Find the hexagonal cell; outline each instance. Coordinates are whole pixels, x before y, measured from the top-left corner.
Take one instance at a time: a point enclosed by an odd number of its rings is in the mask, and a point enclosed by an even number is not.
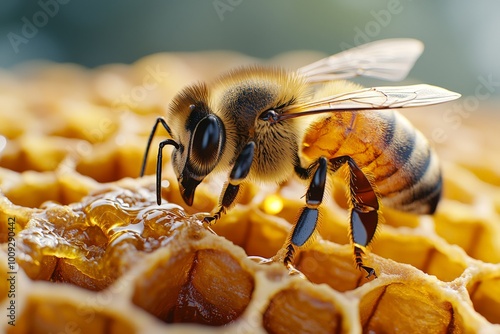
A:
[[[444,178],[443,191],[443,197],[449,200],[457,201],[465,204],[472,205],[476,198],[475,188],[470,186],[477,183],[477,181],[471,172],[458,166],[445,163],[443,174]],[[438,211],[440,211],[440,207],[438,207]]]
[[[117,113],[112,111],[113,109],[95,104],[91,101],[78,99],[61,99],[54,102],[52,108],[57,114],[57,123],[59,126],[52,128],[50,134],[68,138],[77,139],[81,139],[93,144],[104,142],[114,135],[118,131],[120,124]]]
[[[197,323],[214,326],[222,326],[238,319],[243,313],[250,302],[254,288],[254,280],[252,274],[245,270],[231,253],[222,249],[200,249],[189,251],[177,251],[166,253],[164,257],[158,258],[150,267],[135,283],[132,302],[163,321],[170,323]]]
[[[480,217],[475,211],[460,204],[455,204],[447,202],[447,208],[446,212],[438,212],[435,217],[435,225],[436,233],[451,244],[455,244],[464,249],[469,256],[486,262],[495,263],[500,262],[500,244],[497,242],[500,237],[500,230],[495,223],[493,218]]]
[[[490,322],[496,324],[500,324],[500,273],[495,273],[497,274],[481,275],[485,277],[478,277],[468,284],[467,288],[475,310],[483,316]]]
[[[491,166],[481,165],[477,164],[473,165],[473,164],[462,163],[462,166],[473,173],[477,177],[481,180],[500,188],[500,174],[497,169],[490,168],[492,166],[496,166],[496,162],[494,162],[492,158],[491,161]]]
[[[318,284],[325,283],[337,291],[347,291],[355,289],[368,281],[364,278],[365,273],[357,269],[354,261],[352,248],[349,244],[341,246],[330,243],[321,243],[321,245],[314,246],[310,249],[306,249],[298,253],[295,260],[295,267],[307,277],[312,282]]]
[[[363,331],[379,333],[387,332],[398,333],[461,333],[470,331],[463,322],[462,318],[455,308],[453,302],[458,302],[448,300],[436,286],[420,280],[409,280],[398,282],[393,282],[376,288],[363,295],[359,304],[359,309]]]
[[[179,230],[192,226],[187,223],[183,225],[177,222],[188,220],[181,209],[176,205],[166,206],[161,209],[151,206],[154,197],[146,189],[140,188],[132,190],[116,186],[109,188],[103,188],[82,199],[78,204],[63,206],[54,204],[46,206],[44,210],[39,210],[31,215],[29,226],[17,234],[17,247],[20,265],[32,279],[48,279],[59,282],[67,282],[92,290],[100,290],[106,287],[143,256],[144,253],[151,252],[162,245],[169,236]],[[176,225],[179,229],[174,231]]]
[[[93,189],[96,187],[96,184],[70,170],[62,172],[42,172],[28,171],[21,173],[14,172],[0,169],[0,184],[1,190],[12,203],[22,207],[35,208],[40,208],[44,203],[48,202],[53,204],[57,203],[65,205],[79,201]]]
[[[269,258],[275,255],[280,250],[284,243],[291,227],[287,222],[275,217],[264,214],[258,210],[248,207],[244,209],[238,208],[233,209],[230,214],[226,215],[213,227],[215,232],[219,235],[224,237],[243,248],[248,255]]]
[[[82,153],[76,167],[76,171],[81,174],[92,178],[101,183],[116,181],[126,176],[122,171],[122,167],[118,155],[118,151],[114,143],[106,142],[105,143],[97,144],[92,147],[89,146],[89,151]],[[138,163],[138,172],[141,166]]]
[[[263,325],[265,330],[269,333],[275,334],[282,333],[349,333],[352,325],[346,317],[346,313],[354,311],[346,309],[345,305],[341,305],[330,295],[307,289],[296,286],[292,286],[284,289],[272,296],[267,307],[263,313]]]
[[[451,281],[460,276],[467,266],[464,258],[456,254],[452,254],[453,250],[449,248],[445,250],[437,246],[432,239],[427,236],[412,234],[400,234],[386,230],[379,234],[371,246],[371,251],[382,257],[391,259],[398,262],[410,264],[419,269],[429,274],[434,275],[443,281]]]
[[[406,227],[415,228],[419,226],[420,222],[420,216],[414,214],[397,211],[387,207],[382,208],[382,213],[383,225],[389,225],[395,227]]]
[[[102,306],[96,307],[90,305],[86,302],[77,302],[58,298],[54,299],[43,296],[31,295],[24,303],[24,307],[17,316],[16,322],[16,326],[9,326],[7,334],[30,333],[36,334],[57,333],[74,333],[131,334],[138,333],[136,326],[125,317],[107,311]]]
[[[32,280],[49,280],[73,283],[82,287],[94,290],[102,289],[110,283],[110,278],[107,272],[101,270],[100,275],[92,275],[92,271],[102,264],[102,258],[107,240],[101,229],[95,226],[86,226],[85,221],[82,216],[67,206],[59,206],[55,205],[45,211],[33,214],[28,227],[19,232],[17,236],[17,248],[18,264]],[[95,276],[97,282],[103,275],[106,279],[107,285],[92,284],[93,280],[88,276]],[[77,262],[77,267],[73,264]],[[117,273],[116,269],[112,273]]]
[[[17,172],[32,171],[42,172],[45,171],[54,171],[70,152],[77,149],[82,143],[81,141],[58,137],[48,136],[41,136],[29,135],[7,142],[5,149],[0,156],[0,166]]]
[[[25,207],[36,208],[46,201],[54,201],[59,202],[62,200],[59,186],[56,175],[52,172],[40,172],[29,171],[15,175],[11,175],[8,183],[2,181],[2,190],[7,198],[13,203]]]

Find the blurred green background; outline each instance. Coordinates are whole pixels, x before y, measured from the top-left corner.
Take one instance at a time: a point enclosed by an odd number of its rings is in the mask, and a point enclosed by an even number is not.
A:
[[[460,0],[422,1],[400,0],[379,1],[285,0],[228,0],[188,1],[174,0],[166,1],[152,0],[145,2],[135,1],[57,0],[23,1],[7,0],[0,2],[0,67],[9,67],[34,59],[47,59],[59,62],[75,62],[89,67],[118,62],[130,63],[146,55],[167,51],[232,50],[263,58],[269,58],[283,52],[295,50],[315,50],[331,54],[338,52],[347,47],[379,39],[395,37],[412,37],[424,41],[426,49],[411,74],[413,79],[442,86],[472,96],[480,83],[479,77],[490,79],[491,93],[498,95],[500,90],[500,2],[495,0],[475,1]]]

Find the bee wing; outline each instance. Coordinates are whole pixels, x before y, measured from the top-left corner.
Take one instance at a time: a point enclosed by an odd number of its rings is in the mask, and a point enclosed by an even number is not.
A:
[[[394,87],[380,87],[368,88],[346,93],[336,95],[299,105],[291,106],[285,110],[279,117],[279,121],[296,117],[329,112],[352,111],[377,110],[399,108],[416,107],[442,103],[454,100],[460,97],[460,94],[445,89],[440,87],[424,84]],[[300,109],[300,112],[294,112],[294,109]]]
[[[424,49],[423,43],[414,39],[386,39],[365,44],[339,53],[323,59],[306,66],[299,69],[298,72],[306,77],[310,83],[352,78],[356,76],[364,76],[377,78],[392,81],[399,81],[405,78]]]

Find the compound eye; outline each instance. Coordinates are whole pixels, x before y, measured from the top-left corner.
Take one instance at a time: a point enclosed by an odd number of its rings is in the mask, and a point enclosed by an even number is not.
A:
[[[279,118],[279,114],[274,110],[273,109],[269,109],[269,110],[264,111],[260,116],[259,118],[270,123],[274,123],[278,122]]]
[[[218,161],[221,151],[224,132],[219,119],[213,115],[209,115],[199,121],[193,133],[191,144],[191,154],[194,164],[194,168],[198,167],[199,171],[204,174],[208,174],[215,166]]]

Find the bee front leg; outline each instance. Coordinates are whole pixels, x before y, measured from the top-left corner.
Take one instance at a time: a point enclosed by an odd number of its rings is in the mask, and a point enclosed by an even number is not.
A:
[[[253,160],[255,148],[255,142],[249,142],[243,149],[237,158],[230,174],[229,180],[222,193],[217,211],[211,216],[205,217],[204,221],[209,224],[215,223],[233,204],[234,203],[239,191],[241,182],[248,176]]]
[[[288,244],[286,248],[287,251],[284,259],[284,263],[288,268],[293,270],[293,259],[295,251],[295,247],[299,247],[305,244],[309,240],[316,228],[319,215],[318,208],[322,202],[325,188],[328,169],[327,159],[322,157],[314,164],[303,173],[309,174],[311,167],[317,166],[310,183],[306,196],[306,205],[302,210],[298,219],[294,227]]]

